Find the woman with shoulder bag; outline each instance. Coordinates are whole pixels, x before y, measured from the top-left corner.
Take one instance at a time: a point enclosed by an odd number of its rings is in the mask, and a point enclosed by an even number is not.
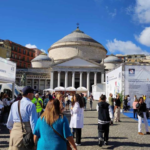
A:
[[[37,144],[37,150],[49,150],[47,149],[54,150],[66,150],[70,149],[70,145],[72,146],[74,150],[78,150],[77,149],[75,144],[70,130],[68,121],[66,117],[61,115],[60,104],[59,100],[55,99],[55,100],[51,102],[49,101],[44,112],[38,120],[34,132],[34,141],[36,146]],[[67,146],[67,142],[68,140],[69,144]]]
[[[136,104],[137,111],[138,115],[138,134],[140,135],[144,135],[142,132],[142,127],[141,129],[142,125],[142,118],[143,120],[145,125],[146,133],[146,134],[150,134],[148,127],[148,122],[147,121],[146,114],[147,108],[146,107],[146,103],[144,103],[143,97],[140,97],[139,99],[139,103]]]

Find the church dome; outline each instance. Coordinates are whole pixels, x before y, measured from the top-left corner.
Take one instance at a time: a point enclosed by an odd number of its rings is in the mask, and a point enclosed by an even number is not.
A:
[[[101,45],[101,44],[89,36],[87,35],[82,31],[78,28],[70,34],[64,37],[55,43],[53,44],[56,44],[64,42],[76,42],[80,41],[83,42],[81,41],[86,42],[91,42],[96,43]]]
[[[121,63],[123,61],[114,55],[111,55],[109,56],[108,57],[104,59],[104,63]]]
[[[50,67],[50,66],[53,62],[51,58],[46,55],[48,54],[42,53],[36,57],[34,59],[33,58],[31,62],[32,64],[32,68],[46,68]]]
[[[110,70],[114,69],[115,68],[121,63],[123,63],[121,62],[123,61],[114,55],[113,54],[109,55],[106,59],[105,57],[104,62],[105,69]]]
[[[106,56],[107,50],[98,42],[86,34],[77,27],[77,29],[70,34],[64,37],[55,43],[49,48],[48,53],[49,51],[49,56],[53,58],[55,62],[60,61],[71,58],[77,56],[83,57],[91,60],[98,61],[99,61],[105,58]]]
[[[51,61],[51,58],[49,57],[48,56],[46,53],[42,53],[36,57],[33,59],[32,58],[32,62],[39,61]]]

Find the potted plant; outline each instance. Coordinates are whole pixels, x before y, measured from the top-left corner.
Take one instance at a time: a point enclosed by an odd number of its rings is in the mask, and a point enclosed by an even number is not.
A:
[[[123,110],[123,103],[124,95],[122,90],[121,93],[118,93],[120,98],[121,104],[120,109],[121,107],[120,111],[122,114]]]

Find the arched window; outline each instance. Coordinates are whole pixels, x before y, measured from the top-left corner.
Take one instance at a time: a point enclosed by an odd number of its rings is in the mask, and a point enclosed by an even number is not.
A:
[[[26,50],[23,50],[23,54],[26,54]]]

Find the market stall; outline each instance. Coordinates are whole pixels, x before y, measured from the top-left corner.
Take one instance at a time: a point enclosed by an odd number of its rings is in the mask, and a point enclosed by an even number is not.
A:
[[[66,89],[66,93],[75,94],[76,92],[76,88],[72,87],[67,87]]]
[[[79,87],[78,89],[77,87],[76,93],[83,93],[87,94],[88,90],[84,87]]]
[[[54,90],[49,88],[50,89],[46,89],[42,90],[45,92],[48,91],[52,93],[53,91],[54,93]]]
[[[0,57],[0,92],[4,92],[2,87],[2,84],[6,83],[10,83],[12,85],[11,88],[12,88],[11,91],[11,98],[14,99],[15,90],[15,86],[16,72],[16,63],[12,62]]]
[[[66,90],[65,89],[64,87],[60,86],[61,87],[57,87],[53,90],[57,93],[62,92],[60,93],[64,94]]]

